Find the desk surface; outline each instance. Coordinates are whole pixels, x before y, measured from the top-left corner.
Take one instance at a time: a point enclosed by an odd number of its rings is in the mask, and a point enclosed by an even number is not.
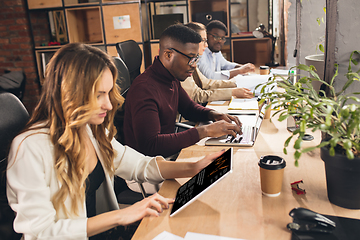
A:
[[[341,208],[330,203],[327,197],[324,165],[318,149],[302,156],[299,161],[299,167],[294,167],[293,148],[288,147],[288,155],[283,154],[283,143],[291,135],[286,129],[286,121],[279,122],[275,116],[270,122],[269,118],[264,121],[254,147],[234,148],[234,171],[228,176],[200,197],[185,209],[173,217],[169,218],[170,210],[165,210],[158,218],[150,217],[144,218],[132,239],[146,240],[152,239],[162,232],[167,231],[184,238],[187,232],[193,232],[251,240],[273,239],[282,240],[291,240],[291,232],[287,230],[286,225],[293,220],[288,214],[295,207],[303,207],[324,214],[355,218],[360,218],[360,210],[352,210]],[[260,157],[269,154],[279,155],[285,159],[287,163],[284,174],[281,196],[271,198],[261,195],[259,168],[257,164]],[[204,146],[201,140],[198,144],[182,150],[177,161],[196,161],[211,152],[220,151],[223,147]],[[159,192],[164,197],[174,198],[178,187],[189,179],[165,180]],[[290,183],[299,180],[303,180],[301,187],[306,190],[306,195],[297,195],[290,189]],[[314,133],[315,140],[304,144],[311,145],[320,142],[320,133]],[[219,110],[227,110],[222,105]]]

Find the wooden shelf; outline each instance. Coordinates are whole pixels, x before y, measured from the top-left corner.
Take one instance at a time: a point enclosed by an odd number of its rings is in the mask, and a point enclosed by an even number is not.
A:
[[[62,0],[27,0],[28,4],[28,8],[31,9],[36,9],[49,8],[62,7]]]
[[[39,72],[39,78],[41,85],[43,84],[45,73],[45,69],[50,59],[55,53],[58,49],[59,48],[53,48],[55,49],[51,49],[37,50],[35,51],[37,68]]]
[[[104,42],[100,13],[100,7],[86,7],[82,8],[66,9],[67,21],[67,26],[69,37],[69,43],[79,42],[91,44],[96,43],[104,43]]]
[[[216,18],[221,21],[227,26],[229,30],[229,21],[228,16],[229,18],[228,9],[229,9],[228,4],[229,4],[228,0],[189,0],[189,13],[190,21],[194,21],[203,23],[205,25],[212,20]],[[227,35],[229,35],[229,31],[228,31]]]
[[[264,38],[260,39],[256,38],[240,38],[238,39],[233,39],[231,43],[232,44],[233,54],[234,58],[233,61],[241,64],[248,63],[252,63],[257,66],[264,65],[271,61],[271,49],[272,47],[270,38]]]
[[[139,43],[140,48],[144,51],[144,36],[143,32],[146,25],[140,19],[145,19],[144,8],[145,4],[139,0],[27,0],[28,4],[28,15],[30,20],[32,35],[35,45],[35,53],[38,72],[41,83],[44,75],[44,61],[51,55],[57,51],[62,45],[46,46],[51,42],[56,40],[62,44],[79,42],[93,45],[107,52],[112,56],[117,56],[117,52],[115,46],[116,43],[132,39]],[[54,11],[62,13],[63,17],[55,20],[51,17]],[[145,70],[145,64],[143,63],[141,69]],[[118,22],[122,19],[129,20],[124,22]],[[144,54],[143,59],[148,59]]]
[[[67,6],[82,6],[91,5],[98,4],[96,5],[100,4],[100,0],[64,0],[64,5]]]
[[[142,40],[141,28],[142,28],[140,20],[139,5],[138,3],[128,3],[130,4],[113,5],[109,5],[103,6],[103,14],[105,30],[106,39],[107,43],[115,43],[120,42],[131,39],[137,42],[141,42]]]

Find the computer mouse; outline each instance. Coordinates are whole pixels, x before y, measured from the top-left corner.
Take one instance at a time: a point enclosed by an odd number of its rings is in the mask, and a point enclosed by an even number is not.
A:
[[[315,212],[308,209],[299,207],[300,208],[295,208],[290,211],[289,215],[293,218],[293,222],[288,224],[287,227],[290,230],[296,232],[317,232],[330,233],[334,230],[336,226],[335,222],[320,214]]]

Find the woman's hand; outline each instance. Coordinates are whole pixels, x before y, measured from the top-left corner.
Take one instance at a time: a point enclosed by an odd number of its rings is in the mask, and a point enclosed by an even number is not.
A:
[[[174,200],[169,198],[165,198],[157,193],[154,194],[126,208],[119,210],[120,218],[119,225],[127,225],[133,223],[142,219],[145,217],[150,216],[158,217],[163,211],[163,209],[168,209],[170,204],[174,202]]]
[[[212,153],[207,155],[202,159],[198,161],[195,163],[195,167],[196,171],[194,175],[201,171],[203,169],[211,163],[216,159],[222,155],[225,151],[225,149],[222,150],[218,152]]]
[[[126,208],[103,213],[87,219],[87,236],[90,237],[115,227],[121,225],[125,226],[138,221],[142,219],[147,216],[153,216],[157,217],[165,209],[169,208],[169,204],[173,203],[175,201],[173,199],[165,198],[157,193],[142,200]]]

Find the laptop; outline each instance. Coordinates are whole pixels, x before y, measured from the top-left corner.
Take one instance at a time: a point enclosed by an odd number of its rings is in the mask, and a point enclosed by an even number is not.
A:
[[[254,144],[260,129],[265,113],[265,109],[268,104],[263,104],[261,108],[257,117],[256,118],[256,114],[249,113],[236,115],[242,123],[242,130],[243,134],[237,134],[236,138],[231,135],[227,135],[220,137],[214,138],[210,138],[205,141],[205,145],[210,146],[223,146],[246,147],[252,147]]]
[[[170,217],[174,216],[185,208],[193,202],[200,196],[207,191],[213,186],[232,172],[233,162],[233,148],[230,148],[210,164],[189,180],[180,187],[177,192],[174,203],[171,210]]]

